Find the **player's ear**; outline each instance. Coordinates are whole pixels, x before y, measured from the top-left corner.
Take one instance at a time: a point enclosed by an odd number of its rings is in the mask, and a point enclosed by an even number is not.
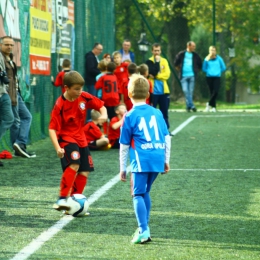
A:
[[[64,85],[65,90],[69,89],[70,88],[66,85]]]
[[[150,93],[148,91],[147,94],[146,98],[147,100],[150,96]]]
[[[132,96],[132,92],[128,92],[128,96],[131,100]]]

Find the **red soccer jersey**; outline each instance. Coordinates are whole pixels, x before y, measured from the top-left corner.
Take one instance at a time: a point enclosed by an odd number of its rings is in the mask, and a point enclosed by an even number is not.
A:
[[[127,70],[129,63],[123,62],[119,65],[118,64],[114,72],[114,73],[116,76],[118,80],[119,87],[118,87],[120,91],[121,86],[123,82],[123,81],[128,79],[128,68]]]
[[[69,143],[77,143],[79,147],[86,147],[88,144],[84,132],[84,128],[86,117],[87,109],[92,109],[99,110],[105,104],[101,100],[86,92],[82,92],[82,94],[75,100],[71,102],[65,99],[63,95],[58,98],[54,107],[52,111],[49,129],[56,130],[57,136],[61,147],[63,147]]]
[[[127,111],[131,110],[131,109],[133,106],[131,99],[128,96],[128,88],[129,78],[126,80],[124,80],[121,86],[120,93],[121,94],[124,96],[124,102],[126,106],[127,110]]]
[[[89,143],[98,139],[100,139],[103,134],[102,133],[99,127],[92,121],[88,122],[87,123],[84,127],[84,132],[88,143]]]
[[[152,92],[152,84],[150,80],[148,79],[147,78],[149,85],[149,91],[150,95]],[[150,98],[150,97],[146,99],[146,103],[150,105],[151,105]]]
[[[119,139],[120,135],[120,127],[117,129],[113,129],[112,126],[113,124],[118,122],[120,119],[116,116],[117,117],[113,117],[110,122],[109,127],[108,138],[111,144],[112,145],[113,145],[115,140],[118,139]]]
[[[98,89],[102,89],[102,99],[104,102],[105,106],[116,106],[118,105],[120,100],[119,99],[118,84],[117,77],[113,74],[107,73],[109,74],[105,74],[99,78],[95,85],[95,88]]]
[[[63,94],[65,91],[64,85],[63,83],[63,79],[66,72],[69,72],[69,70],[65,70],[67,71],[62,71],[57,74],[54,84],[54,86],[58,87],[60,86]]]

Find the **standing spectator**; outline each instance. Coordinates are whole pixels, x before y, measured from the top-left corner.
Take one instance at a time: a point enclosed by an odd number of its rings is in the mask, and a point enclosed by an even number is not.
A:
[[[131,50],[130,52],[131,44],[130,40],[126,39],[125,39],[122,45],[122,49],[119,50],[120,54],[121,52],[122,58],[122,62],[124,62],[126,60],[131,60],[131,62],[135,62],[135,56],[133,52]]]
[[[148,64],[149,72],[149,77],[152,83],[153,87],[153,107],[157,108],[157,104],[159,104],[159,109],[160,109],[162,113],[168,129],[170,128],[170,125],[168,119],[168,111],[170,100],[170,95],[169,97],[170,91],[167,82],[170,76],[170,70],[168,62],[165,58],[161,57],[161,48],[160,44],[156,43],[155,42],[152,46],[152,52],[153,56],[146,61],[147,66]]]
[[[96,76],[101,73],[100,72],[100,71],[97,66],[98,66],[99,61],[98,56],[102,53],[103,49],[103,46],[99,43],[95,43],[92,50],[85,54],[85,79],[87,90],[89,93],[95,96],[96,94],[96,90],[94,86],[95,86],[96,80]]]
[[[205,112],[209,112],[210,110],[210,106],[212,107],[211,112],[216,112],[216,99],[220,88],[220,84],[221,74],[227,69],[223,60],[220,56],[216,54],[216,47],[214,46],[210,46],[209,49],[209,53],[204,60],[203,64],[202,69],[206,74],[206,80],[209,88],[210,94],[210,98],[209,102],[206,103],[206,107]]]
[[[176,68],[179,72],[180,82],[181,80],[182,89],[184,93],[186,102],[186,108],[187,112],[191,111],[196,112],[197,110],[193,102],[193,94],[195,86],[195,79],[196,75],[198,72],[202,67],[202,63],[201,59],[197,53],[195,52],[196,46],[195,42],[190,41],[187,43],[187,47],[186,50],[184,50],[178,53],[175,58],[174,64]]]
[[[6,89],[6,87],[9,82],[9,81],[6,75],[4,59],[1,52],[0,53],[0,141],[4,134],[12,125],[14,121],[14,118],[11,105],[11,101]],[[3,166],[3,164],[0,160],[0,166]]]
[[[59,72],[56,77],[55,82],[53,76],[51,76],[51,80],[53,85],[56,87],[61,87],[62,95],[65,91],[64,84],[63,85],[63,80],[65,73],[70,71],[71,69],[71,63],[69,59],[64,59],[62,63],[62,71]]]
[[[13,60],[13,52],[12,54],[14,43],[13,39],[9,36],[4,36],[1,40],[0,44],[2,53],[4,58],[5,66],[9,81],[9,85],[8,92],[11,99],[13,116],[14,116],[14,122],[11,127],[10,130],[11,143],[15,151],[15,155],[24,157],[29,158],[36,157],[35,153],[30,153],[26,151],[26,146],[28,141],[30,128],[32,119],[32,115],[27,108],[21,96],[17,72],[17,68],[15,63]]]

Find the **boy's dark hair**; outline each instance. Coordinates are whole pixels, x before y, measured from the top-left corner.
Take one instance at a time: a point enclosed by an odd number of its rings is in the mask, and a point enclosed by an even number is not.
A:
[[[129,81],[131,82],[130,84],[128,92],[132,93],[132,98],[139,100],[148,98],[147,97],[147,95],[149,91],[149,85],[148,81],[144,77],[140,75],[137,75]]]
[[[63,84],[69,87],[69,88],[76,84],[83,86],[85,83],[85,82],[82,76],[76,71],[70,71],[66,73],[65,74],[63,80]]]
[[[137,73],[138,69],[137,71],[138,68],[136,64],[134,63],[130,63],[127,68],[128,69],[128,73],[131,75],[135,73]]]
[[[107,65],[107,71],[113,73],[116,68],[116,64],[113,62],[109,62]]]
[[[137,69],[140,74],[140,75],[144,75],[148,70],[149,72],[149,69],[147,65],[146,64],[142,64],[140,65],[139,65]]]
[[[71,66],[71,63],[69,59],[64,59],[62,63],[62,66],[63,68],[67,68]]]
[[[158,43],[154,43],[152,46],[152,51],[154,48],[155,47],[160,47],[162,46]]]

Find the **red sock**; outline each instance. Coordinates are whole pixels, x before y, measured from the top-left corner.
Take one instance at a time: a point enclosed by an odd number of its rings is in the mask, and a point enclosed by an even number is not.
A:
[[[106,122],[104,122],[102,126],[103,126],[103,131],[105,135],[108,135],[108,123]]]
[[[60,197],[65,197],[69,196],[75,179],[76,173],[76,171],[69,167],[67,167],[63,173],[61,180],[60,187]]]
[[[88,178],[86,176],[79,174],[76,177],[75,182],[74,180],[73,188],[71,194],[71,195],[76,194],[82,194],[87,183]]]

